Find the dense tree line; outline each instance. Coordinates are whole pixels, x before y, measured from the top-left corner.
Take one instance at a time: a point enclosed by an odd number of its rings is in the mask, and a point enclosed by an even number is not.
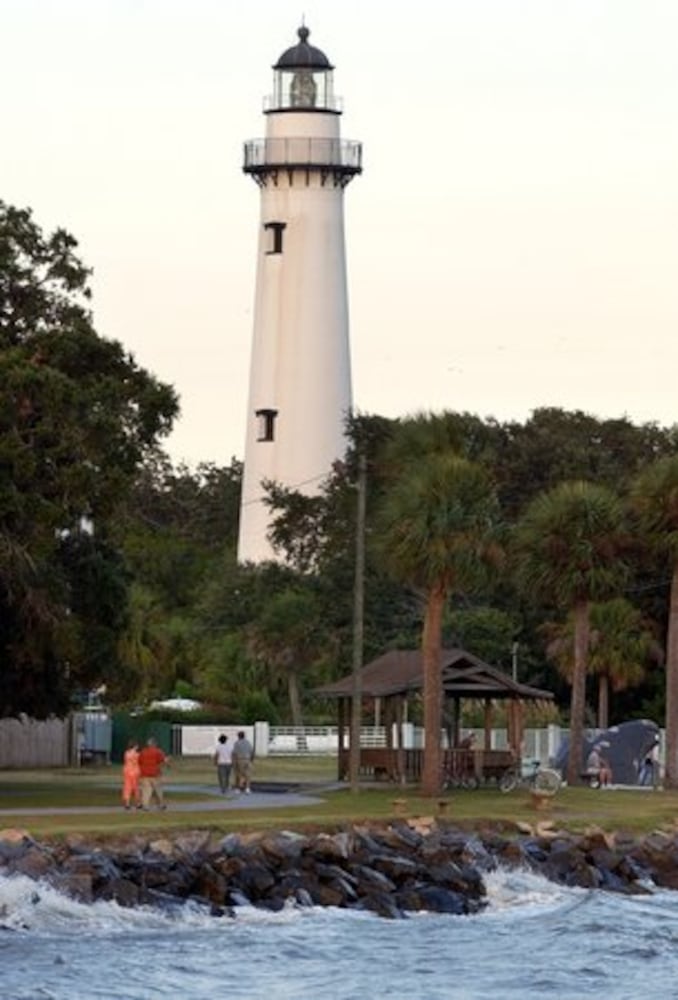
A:
[[[675,452],[675,430],[555,410],[540,410],[522,425],[484,421],[467,414],[424,415],[399,421],[361,416],[351,427],[353,445],[344,464],[336,467],[321,495],[309,498],[271,485],[269,496],[275,520],[274,535],[287,565],[237,566],[235,556],[240,467],[177,472],[167,465],[146,471],[131,495],[123,541],[139,587],[146,588],[147,639],[157,661],[156,670],[137,672],[150,693],[161,693],[148,686],[149,676],[161,681],[166,694],[177,680],[193,685],[193,691],[238,713],[248,705],[275,720],[317,719],[324,708],[307,696],[312,685],[347,672],[351,667],[357,452],[363,448],[368,454],[367,552],[364,656],[367,660],[390,646],[418,646],[426,605],[428,563],[415,572],[391,572],[400,550],[389,542],[388,507],[398,502],[400,489],[412,503],[435,495],[435,455],[441,476],[447,464],[460,477],[461,468],[479,476],[489,489],[482,518],[492,530],[471,550],[477,565],[456,551],[466,582],[462,586],[450,576],[441,608],[441,642],[461,644],[510,671],[517,644],[519,679],[556,690],[566,715],[573,668],[553,644],[553,629],[566,629],[574,610],[554,583],[521,581],[516,558],[521,547],[517,525],[523,526],[523,551],[534,555],[532,574],[551,569],[556,551],[538,554],[543,527],[534,511],[531,544],[528,513],[534,501],[557,506],[568,492],[561,483],[590,483],[590,489],[574,490],[575,500],[602,502],[620,536],[613,569],[601,571],[605,582],[592,584],[593,638],[601,644],[598,606],[619,596],[640,616],[625,628],[626,647],[609,654],[613,674],[603,674],[612,698],[607,718],[663,712],[663,674],[658,665],[667,618],[670,575],[664,561],[641,543],[639,527],[630,523],[625,501],[642,470]],[[586,723],[593,725],[602,664],[588,683]],[[591,546],[599,539],[606,554],[612,544],[597,522]],[[423,539],[414,537],[414,555],[422,555]],[[454,491],[451,480],[442,492],[450,504]],[[200,524],[207,524],[206,544],[197,537]],[[181,500],[192,481],[192,502]],[[404,519],[392,512],[391,520],[402,529]],[[159,514],[174,504],[165,524]],[[595,470],[595,482],[581,478]],[[214,489],[221,476],[223,493]]]

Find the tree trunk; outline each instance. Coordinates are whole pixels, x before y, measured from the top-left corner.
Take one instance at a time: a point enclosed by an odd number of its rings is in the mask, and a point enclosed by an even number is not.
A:
[[[570,719],[570,739],[568,759],[567,778],[568,785],[580,784],[584,764],[583,757],[583,747],[587,667],[589,644],[589,602],[582,601],[574,607],[574,666],[572,680]]]
[[[665,756],[665,788],[678,789],[678,562],[674,567],[672,576],[666,650],[666,705],[665,728],[666,735]]]
[[[288,686],[288,696],[292,721],[292,725],[296,727],[302,727],[303,723],[300,697],[297,673],[293,670],[288,672],[287,676]]]
[[[609,678],[606,673],[600,673],[598,684],[598,728],[605,731],[609,726],[609,695],[610,687]]]
[[[442,693],[441,660],[442,618],[445,601],[445,591],[441,588],[433,588],[428,591],[422,641],[424,732],[425,743],[422,782],[423,793],[428,796],[440,795],[441,785],[441,759]]]

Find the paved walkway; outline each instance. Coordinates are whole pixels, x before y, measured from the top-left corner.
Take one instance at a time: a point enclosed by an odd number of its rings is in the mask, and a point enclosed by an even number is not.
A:
[[[232,792],[224,795],[218,791],[202,785],[173,785],[168,783],[164,786],[167,811],[175,813],[188,812],[226,812],[250,809],[273,809],[312,805],[322,802],[321,792],[328,789],[326,785],[322,788],[311,787],[306,792],[297,787],[287,790],[270,790],[270,785],[263,791],[254,787],[251,794],[236,794]],[[83,815],[110,814],[122,811],[122,805],[117,804],[108,806],[48,807],[46,808],[27,807],[0,808],[0,816],[41,815]],[[190,800],[185,796],[188,791],[211,796],[207,799]],[[181,798],[173,798],[173,793],[181,792]]]

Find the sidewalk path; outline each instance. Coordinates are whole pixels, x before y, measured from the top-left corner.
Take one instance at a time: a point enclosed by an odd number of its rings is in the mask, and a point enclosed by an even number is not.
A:
[[[164,788],[168,812],[211,812],[256,809],[271,809],[313,805],[323,801],[318,794],[312,794],[300,790],[296,787],[288,791],[257,790],[255,786],[249,795],[237,795],[232,792],[226,795],[201,785],[174,785],[168,784]],[[48,807],[46,808],[26,807],[0,808],[0,816],[41,815],[84,815],[109,814],[123,811],[121,806],[118,802],[109,806]],[[212,798],[197,800],[188,800],[184,794],[191,791],[204,795],[209,794]],[[175,792],[182,792],[181,798],[172,798]],[[313,789],[314,793],[327,789]]]

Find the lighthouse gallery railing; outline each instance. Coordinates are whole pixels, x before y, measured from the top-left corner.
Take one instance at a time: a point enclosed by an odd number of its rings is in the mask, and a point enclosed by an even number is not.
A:
[[[337,168],[358,174],[362,169],[362,145],[358,142],[337,139],[298,137],[251,140],[244,144],[244,172],[255,172],[264,168],[279,167],[320,167]]]

